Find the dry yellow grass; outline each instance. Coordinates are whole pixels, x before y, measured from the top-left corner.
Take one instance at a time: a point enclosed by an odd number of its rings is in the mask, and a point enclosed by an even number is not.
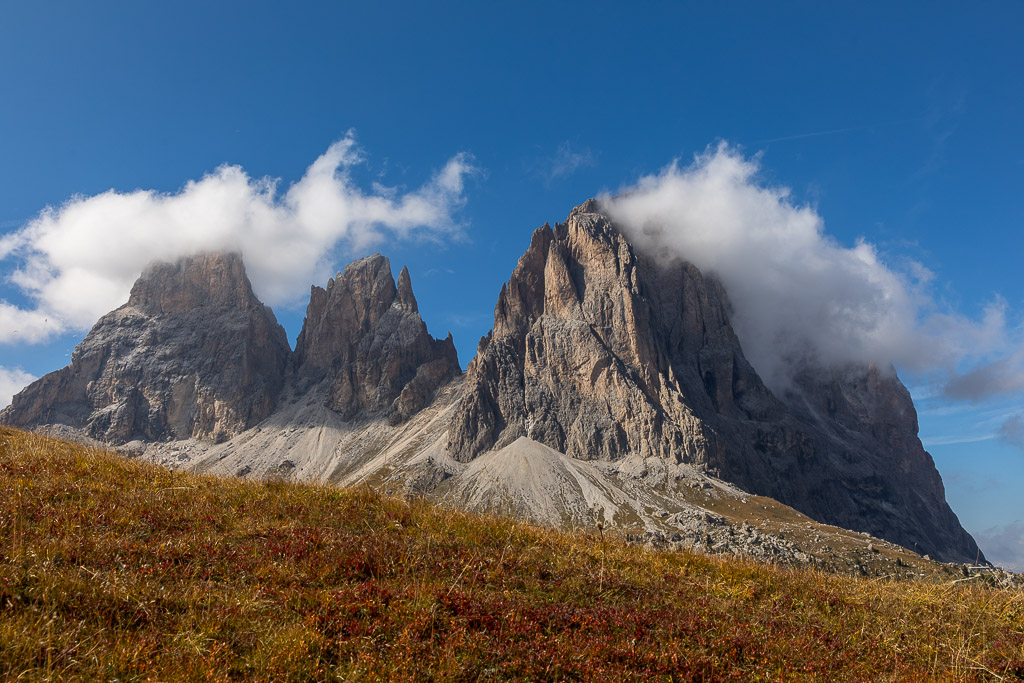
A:
[[[27,433],[0,427],[0,677],[9,680],[624,680],[1024,680],[1024,594],[961,582],[892,582],[778,568],[750,562],[681,553],[651,552],[594,534],[569,534],[378,495],[372,490],[219,479],[174,472]]]

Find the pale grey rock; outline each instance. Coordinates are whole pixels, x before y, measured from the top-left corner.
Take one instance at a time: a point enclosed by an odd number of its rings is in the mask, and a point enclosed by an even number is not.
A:
[[[153,264],[134,284],[128,303],[100,319],[74,352],[69,366],[44,376],[19,393],[0,415],[0,422],[14,426],[63,425],[106,443],[121,444],[134,440],[153,441],[193,438],[206,441],[222,441],[258,423],[274,410],[291,352],[284,332],[273,315],[253,294],[239,254],[200,254],[171,263]]]
[[[295,352],[295,369],[298,389],[325,381],[329,387],[328,406],[346,420],[368,415],[380,415],[395,424],[406,420],[427,405],[441,385],[462,372],[450,333],[444,341],[431,337],[418,311],[408,271],[403,267],[396,287],[387,257],[377,254],[352,262],[327,288],[313,287],[303,327],[298,337]]]

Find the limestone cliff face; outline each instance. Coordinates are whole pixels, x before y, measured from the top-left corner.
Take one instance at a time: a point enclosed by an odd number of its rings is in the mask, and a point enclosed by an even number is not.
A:
[[[716,280],[705,279],[695,267],[680,262],[660,269],[640,255],[606,219],[586,205],[575,210],[566,223],[538,229],[508,283],[500,291],[492,333],[480,342],[479,355],[470,365],[464,408],[453,426],[449,450],[463,462],[492,447],[502,447],[524,435],[579,459],[613,460],[631,452],[720,467],[722,450],[718,435],[701,418],[701,413],[716,412],[740,418],[777,416],[782,409],[749,366],[728,323],[726,295]]]
[[[256,424],[272,412],[282,386],[290,352],[285,334],[272,313],[254,296],[239,254],[203,254],[151,266],[134,285],[128,303],[100,319],[74,352],[69,366],[41,378],[17,395],[10,406],[0,414],[0,422],[22,427],[63,424],[83,430],[91,437],[115,444],[137,439],[152,441],[187,438],[219,442]]]
[[[910,396],[892,371],[858,366],[839,370],[807,369],[784,396],[773,395],[747,361],[729,322],[729,301],[721,285],[690,264],[638,253],[592,201],[574,210],[565,223],[540,228],[499,296],[492,333],[483,339],[466,375],[466,391],[449,430],[448,451],[462,462],[526,436],[577,459],[614,461],[631,453],[695,464],[754,493],[773,497],[822,521],[867,532],[942,558],[974,561],[978,548],[946,504],[939,474],[917,437],[917,419]]]
[[[378,254],[353,262],[324,288],[312,287],[306,318],[297,340],[295,359],[297,382],[302,388],[325,380],[329,385],[329,407],[347,420],[360,415],[381,415],[394,424],[404,421],[427,405],[439,385],[462,373],[450,333],[444,341],[432,338],[419,314],[408,271],[403,267],[396,284],[387,258]]]

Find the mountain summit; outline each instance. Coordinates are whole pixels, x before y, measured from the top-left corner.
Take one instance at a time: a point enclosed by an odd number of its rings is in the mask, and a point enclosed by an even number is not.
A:
[[[461,372],[454,343],[450,334],[443,340],[432,339],[419,313],[407,268],[402,269],[396,286],[388,259],[378,254],[351,263],[323,288],[313,286],[305,320],[297,341],[295,353],[296,374],[304,383],[326,381],[329,386],[329,406],[345,420],[360,414],[382,414],[394,423],[403,421],[424,407],[440,385]]]
[[[43,377],[15,396],[11,405],[0,414],[0,421],[15,426],[64,425],[79,429],[92,438],[116,444],[134,440],[155,441],[190,438],[217,442],[255,425],[274,411],[291,352],[284,331],[274,316],[254,295],[239,254],[206,253],[150,266],[134,284],[128,303],[100,319],[75,350],[69,366]]]

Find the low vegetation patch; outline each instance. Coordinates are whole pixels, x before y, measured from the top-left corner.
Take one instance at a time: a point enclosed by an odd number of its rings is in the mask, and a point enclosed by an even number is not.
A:
[[[561,533],[506,519],[486,518],[361,490],[195,476],[0,427],[0,678],[7,680],[507,680],[923,680],[1024,680],[1024,594],[967,583],[898,582],[853,578],[693,554],[652,552],[605,536]]]

